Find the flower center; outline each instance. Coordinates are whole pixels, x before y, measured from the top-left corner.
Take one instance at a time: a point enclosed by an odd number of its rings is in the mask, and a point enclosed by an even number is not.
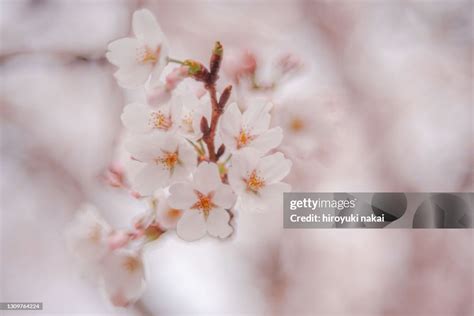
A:
[[[99,224],[95,224],[90,230],[88,236],[89,240],[93,243],[99,243],[99,242],[101,238],[101,227]]]
[[[183,117],[182,122],[183,126],[187,132],[192,133],[194,131],[193,124],[192,125],[193,121],[191,114],[188,114]]]
[[[209,214],[209,212],[212,208],[216,207],[212,200],[212,195],[210,192],[207,196],[198,191],[195,191],[195,195],[196,194],[198,199],[197,199],[196,203],[192,205],[191,209],[197,209],[203,212],[206,218]]]
[[[172,208],[167,211],[167,216],[171,219],[178,219],[181,215],[182,214],[181,210],[177,209],[174,209]]]
[[[303,129],[305,124],[304,123],[300,118],[293,118],[291,121],[290,126],[291,130],[293,130],[295,132],[299,132]]]
[[[131,273],[135,272],[138,268],[140,264],[139,260],[136,258],[131,256],[127,256],[125,259],[123,264],[126,270],[130,273]]]
[[[256,170],[253,170],[249,176],[248,179],[244,179],[247,185],[247,190],[252,191],[250,192],[258,193],[258,192],[261,188],[265,186],[265,182],[264,179],[258,176]]]
[[[254,138],[255,140],[255,136],[247,132],[243,129],[242,128],[238,137],[236,137],[237,144],[237,148],[239,149],[245,146],[250,143]]]
[[[137,61],[143,64],[149,63],[153,65],[157,63],[160,54],[161,48],[161,46],[158,47],[156,51],[154,51],[147,46],[145,45],[137,49],[136,53],[137,55]]]
[[[177,152],[165,152],[164,155],[154,160],[157,164],[161,164],[166,167],[165,168],[169,170],[173,170],[175,166],[179,161],[179,157]]]
[[[172,127],[172,122],[171,118],[166,116],[160,111],[156,112],[152,112],[150,115],[149,123],[153,128],[158,129],[167,130]]]

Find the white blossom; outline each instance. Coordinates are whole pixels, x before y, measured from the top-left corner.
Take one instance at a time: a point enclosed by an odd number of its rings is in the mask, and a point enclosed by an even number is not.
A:
[[[133,133],[145,134],[154,131],[168,132],[176,130],[179,126],[181,114],[181,102],[177,102],[176,98],[173,98],[163,105],[157,108],[138,103],[133,103],[126,106],[123,111],[121,118],[124,125],[127,129]]]
[[[231,164],[228,175],[230,185],[239,197],[239,201],[240,205],[243,210],[252,210],[261,211],[270,209],[282,204],[282,193],[290,191],[291,189],[290,185],[281,181],[290,171],[292,164],[290,160],[285,158],[282,153],[276,153],[259,158],[260,153],[250,147],[233,155]]]
[[[105,293],[114,306],[126,307],[136,302],[144,292],[146,283],[143,263],[141,255],[139,252],[127,249],[119,249],[105,256],[102,263],[102,271],[100,279],[100,282]]]
[[[263,155],[280,144],[283,138],[282,129],[279,127],[269,129],[271,117],[269,111],[272,107],[272,103],[256,102],[252,104],[242,114],[236,103],[231,103],[222,116],[220,124],[220,132],[222,140],[228,149],[232,152],[238,151],[243,148],[254,148]]]
[[[120,247],[116,248],[110,247],[110,238],[115,232],[98,213],[95,207],[91,205],[83,205],[77,215],[66,232],[68,244],[72,251],[77,257],[84,268],[87,268],[87,273],[93,280],[97,280],[111,302],[116,306],[124,307],[133,303],[140,297],[143,292],[145,284],[143,264],[140,254],[137,251]]]
[[[181,209],[171,207],[168,202],[168,196],[164,192],[160,191],[154,196],[153,203],[156,210],[156,219],[161,228],[167,230],[176,228],[177,223],[181,217],[184,211]]]
[[[80,261],[87,262],[99,262],[107,251],[107,239],[112,230],[108,223],[100,216],[97,210],[93,205],[85,204],[77,212],[75,218],[66,231],[66,237],[67,243],[72,252],[78,257]]]
[[[212,236],[222,238],[229,236],[232,232],[232,228],[229,223],[230,219],[230,215],[226,209],[230,209],[235,204],[235,196],[229,185],[222,184],[217,165],[213,163],[202,162],[194,173],[192,181],[174,184],[170,188],[170,196],[168,202],[173,208],[186,210],[177,225],[177,232],[178,236],[185,240],[190,241],[197,240],[205,236],[206,232]]]
[[[119,39],[114,41],[109,44],[106,56],[111,63],[119,67],[118,71],[114,75],[121,86],[125,88],[136,88],[145,84],[152,74],[152,80],[158,80],[161,73],[167,62],[168,48],[167,41],[160,27],[152,13],[149,10],[143,9],[137,11],[133,14],[132,27],[135,37],[128,37]]]
[[[186,138],[194,141],[199,139],[203,136],[200,128],[200,124],[202,117],[206,117],[209,123],[211,118],[211,114],[212,110],[211,106],[210,99],[207,95],[200,98],[200,100],[194,93],[188,92],[190,93],[183,93],[180,97],[182,106],[180,126],[180,133]]]
[[[143,195],[149,195],[158,189],[167,186],[172,182],[185,180],[195,168],[197,161],[196,150],[184,140],[171,133],[156,134],[141,136],[136,136],[127,141],[125,145],[127,150],[131,153],[133,158],[143,163],[142,166],[131,180],[134,189]]]

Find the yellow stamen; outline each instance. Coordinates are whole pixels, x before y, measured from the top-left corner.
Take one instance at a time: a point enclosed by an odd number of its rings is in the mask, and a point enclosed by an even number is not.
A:
[[[178,153],[176,152],[165,152],[163,156],[158,158],[155,160],[158,165],[160,163],[166,167],[166,169],[172,170],[179,161]]]
[[[248,179],[244,179],[247,185],[247,190],[252,191],[250,192],[258,193],[258,192],[261,188],[265,186],[265,182],[264,179],[258,176],[256,170],[253,170]]]
[[[182,211],[178,209],[174,209],[172,208],[167,211],[167,216],[171,219],[177,219],[181,216],[182,212]]]
[[[135,257],[131,256],[127,256],[124,261],[123,264],[125,268],[129,273],[133,273],[134,272],[139,268],[140,264],[139,260]]]
[[[185,128],[187,132],[192,133],[194,131],[193,124],[193,120],[190,114],[188,114],[182,119],[182,123]]]
[[[166,116],[160,111],[156,112],[151,112],[150,117],[149,123],[153,128],[158,129],[167,130],[172,127],[172,122],[171,118]]]
[[[251,141],[256,137],[247,132],[243,129],[242,128],[238,137],[236,137],[237,144],[237,148],[239,149],[245,146],[251,142]]]
[[[101,236],[101,227],[99,224],[95,224],[91,229],[89,232],[88,237],[89,240],[94,243],[99,243]]]
[[[149,47],[145,46],[137,50],[137,58],[139,62],[143,64],[150,63],[154,66],[156,64],[160,55],[161,47],[160,45],[154,53]]]
[[[206,218],[209,214],[209,211],[216,206],[212,201],[212,196],[211,194],[205,195],[198,191],[194,191],[198,198],[198,201],[190,208],[195,209],[197,209],[203,212]]]
[[[290,124],[290,128],[295,132],[297,132],[301,131],[304,127],[305,124],[304,123],[300,118],[293,118]]]

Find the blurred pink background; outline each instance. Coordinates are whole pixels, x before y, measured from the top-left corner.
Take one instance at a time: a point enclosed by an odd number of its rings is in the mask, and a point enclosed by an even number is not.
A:
[[[127,311],[110,307],[87,277],[81,275],[64,244],[64,228],[82,202],[93,202],[113,225],[123,226],[145,209],[125,193],[106,186],[100,177],[109,165],[122,155],[120,112],[129,100],[142,97],[140,91],[127,92],[119,88],[112,75],[115,69],[103,58],[108,42],[128,34],[133,10],[144,7],[153,11],[169,40],[173,57],[192,58],[206,62],[215,39],[222,41],[226,54],[247,50],[255,51],[262,65],[270,65],[277,55],[291,52],[302,60],[305,68],[270,96],[276,105],[275,124],[281,124],[286,134],[281,150],[295,162],[288,180],[296,191],[429,191],[464,192],[473,191],[473,89],[473,10],[471,1],[212,1],[0,0],[0,30],[1,210],[0,301],[44,302],[44,312],[11,312],[6,315],[174,315],[183,314],[248,315],[473,315],[473,230],[282,230],[282,214],[239,214],[236,236],[225,242],[207,239],[192,244],[180,240],[172,233],[157,241],[146,253],[148,288],[140,303]],[[292,117],[304,119],[303,130],[292,128]]]

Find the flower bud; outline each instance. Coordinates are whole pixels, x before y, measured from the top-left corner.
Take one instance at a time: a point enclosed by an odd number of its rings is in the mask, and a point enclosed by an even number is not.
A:
[[[110,250],[115,250],[119,248],[121,248],[127,244],[129,240],[129,235],[121,231],[116,231],[110,234],[108,238],[108,245]]]
[[[220,42],[218,41],[217,41],[214,46],[210,61],[210,82],[213,83],[218,80],[218,74],[221,64],[223,56],[223,48]]]
[[[219,99],[218,106],[219,110],[222,112],[226,104],[230,97],[232,91],[232,87],[233,86],[229,85],[223,91]]]
[[[205,137],[209,134],[210,130],[208,123],[207,118],[203,116],[201,119],[200,126],[201,132],[202,132],[204,137]]]
[[[145,235],[148,241],[153,241],[159,238],[164,232],[158,225],[151,225],[145,229],[144,235]]]
[[[187,77],[189,71],[187,66],[182,66],[174,69],[171,73],[167,75],[166,80],[166,88],[170,91],[175,89],[179,83]]]
[[[218,159],[224,154],[225,150],[225,145],[223,144],[221,144],[217,151],[216,155],[216,159]]]
[[[146,95],[147,101],[150,106],[159,106],[169,101],[171,97],[171,91],[164,85],[159,85],[157,86],[152,88],[148,90],[147,89]]]
[[[188,75],[198,81],[206,82],[207,81],[209,76],[209,72],[204,65],[196,61],[192,60],[184,60],[184,65],[188,67],[187,69],[188,71]]]
[[[241,77],[251,76],[255,73],[257,66],[257,62],[256,57],[254,53],[250,51],[244,51],[239,53],[228,56],[224,62],[224,69],[225,73],[235,81],[238,82]]]

